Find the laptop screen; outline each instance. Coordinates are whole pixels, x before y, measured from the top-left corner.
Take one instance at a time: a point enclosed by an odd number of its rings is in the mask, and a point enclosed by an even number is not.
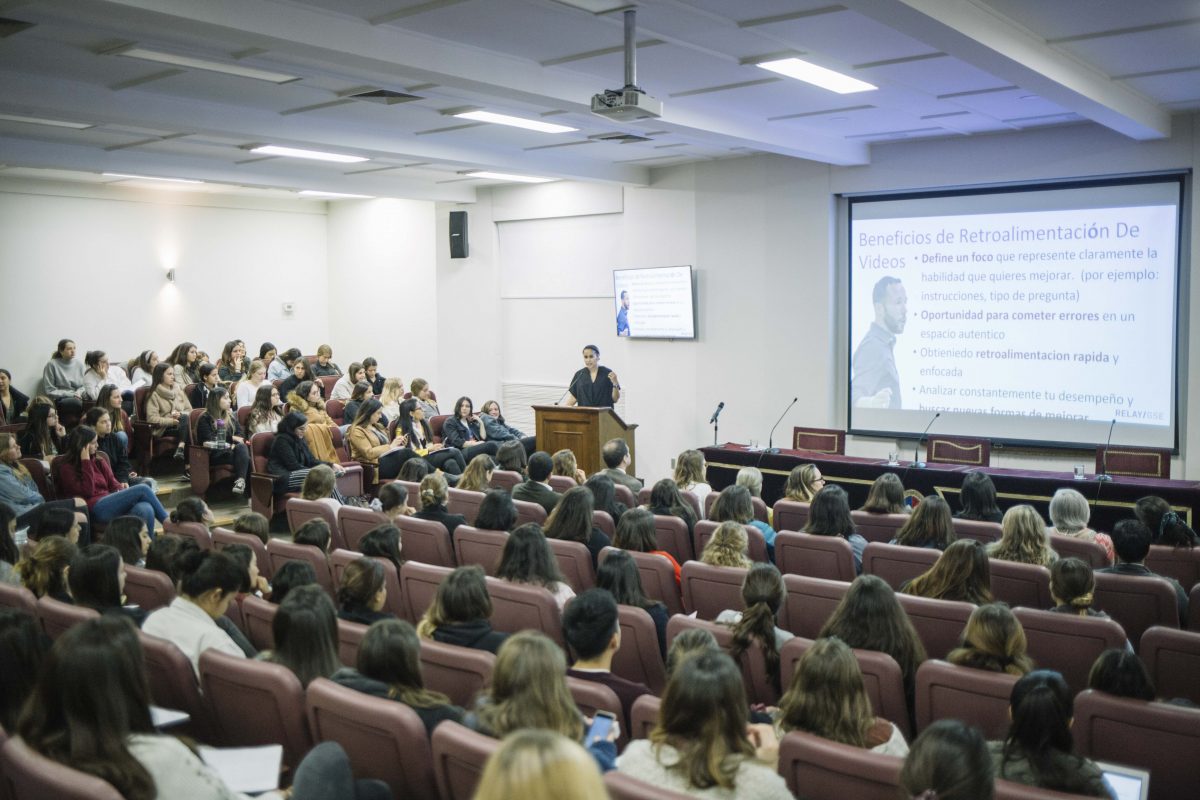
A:
[[[1135,768],[1101,762],[1095,762],[1102,771],[1106,782],[1115,800],[1147,800],[1149,788],[1149,772]]]

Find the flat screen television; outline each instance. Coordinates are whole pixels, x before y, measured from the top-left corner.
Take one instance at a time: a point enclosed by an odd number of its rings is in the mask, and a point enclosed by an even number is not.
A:
[[[617,336],[633,338],[670,339],[696,339],[695,297],[692,266],[680,266],[613,270],[614,290],[614,311]]]

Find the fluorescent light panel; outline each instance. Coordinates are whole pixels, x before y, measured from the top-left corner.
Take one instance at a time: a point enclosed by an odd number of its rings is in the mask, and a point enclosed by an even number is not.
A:
[[[272,145],[265,145],[251,149],[251,152],[258,154],[290,157],[344,163],[357,163],[370,160],[364,157],[287,147]]]
[[[528,176],[488,171],[472,171],[464,174],[468,177],[511,182],[534,183],[542,183],[551,182],[557,179],[541,177]]]
[[[453,114],[455,117],[477,121],[504,125],[546,133],[564,133],[578,130],[577,128],[486,111],[477,110]]]
[[[197,58],[134,46],[128,49],[117,51],[112,54],[133,58],[194,69],[218,72],[243,77],[279,84],[299,80],[297,76],[251,67]]]
[[[372,196],[357,194],[332,192],[317,190],[300,190],[299,195],[306,197],[332,199],[373,199]]]
[[[0,120],[9,121],[48,126],[76,129],[85,129],[94,127],[94,123],[82,123],[25,116],[8,114],[0,114]]]
[[[105,172],[101,174],[106,177],[110,177],[133,180],[142,180],[177,183],[188,184],[201,184],[204,182],[199,180],[149,176],[130,174]]]
[[[871,84],[795,57],[761,62],[757,64],[758,67],[841,94],[847,94],[873,90],[879,88]]]

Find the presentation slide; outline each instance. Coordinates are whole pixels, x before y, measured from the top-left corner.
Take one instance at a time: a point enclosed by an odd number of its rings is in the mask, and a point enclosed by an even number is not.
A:
[[[616,335],[634,338],[695,339],[695,322],[691,265],[669,267],[613,270]]]
[[[1176,175],[1100,184],[1043,186],[850,199],[849,428],[857,433],[918,434],[941,411],[932,432],[988,438],[997,441],[1102,444],[1114,419],[1114,443],[1175,447],[1176,325],[1181,177]]]

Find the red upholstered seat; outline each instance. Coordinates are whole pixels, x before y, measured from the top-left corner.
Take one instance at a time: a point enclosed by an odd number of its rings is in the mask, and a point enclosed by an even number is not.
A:
[[[857,532],[869,542],[876,542],[887,543],[896,537],[897,532],[910,518],[908,514],[881,514],[857,510],[851,511],[851,517]]]
[[[579,542],[554,539],[547,539],[549,546],[556,559],[559,569],[566,581],[576,593],[580,593],[595,586],[595,572],[592,561],[591,555],[586,546]]]
[[[688,533],[687,525],[683,520],[673,516],[655,514],[654,519],[655,531],[658,548],[669,553],[681,564],[696,557],[692,549],[692,543]]]
[[[802,531],[808,522],[810,504],[786,499],[780,499],[773,505],[773,526],[776,531]]]
[[[972,539],[987,544],[1000,540],[1001,528],[999,523],[985,521],[954,519],[953,526],[957,538]]]
[[[390,519],[384,514],[368,508],[364,508],[348,505],[342,505],[337,512],[337,521],[345,547],[352,550],[358,550],[361,539],[374,528],[380,525],[389,523]]]
[[[726,609],[742,610],[746,607],[740,589],[748,570],[740,568],[711,566],[697,561],[690,561],[682,565],[681,586],[684,609],[689,613],[697,613],[700,619],[713,620]]]
[[[1022,606],[1027,608],[1046,609],[1054,605],[1050,592],[1050,576],[1048,568],[1039,565],[1025,564],[991,558],[990,563],[992,593],[996,600],[1008,603],[1012,607]]]
[[[37,615],[46,634],[52,639],[56,639],[76,624],[99,616],[98,612],[93,609],[61,602],[48,596],[43,596],[37,600]]]
[[[1109,566],[1111,563],[1104,548],[1098,543],[1074,537],[1051,533],[1049,537],[1049,544],[1058,554],[1060,558],[1067,558],[1072,557],[1080,559],[1095,569]]]
[[[578,485],[573,478],[556,475],[551,475],[548,480],[551,487],[556,493],[564,493],[568,490]]]
[[[1140,655],[1153,681],[1159,696],[1164,699],[1185,698],[1200,705],[1200,632],[1178,630],[1159,626],[1154,626],[1145,631],[1142,637]]]
[[[780,615],[780,626],[801,637],[815,639],[829,617],[833,612],[850,586],[849,582],[837,581],[790,574],[784,574],[784,583],[787,594]]]
[[[178,441],[172,429],[158,438],[153,436],[153,426],[146,421],[146,399],[149,393],[149,387],[141,386],[135,389],[134,405],[135,409],[135,417],[132,421],[133,434],[130,446],[130,458],[137,463],[139,474],[150,475],[153,460],[159,456],[174,452]]]
[[[269,579],[273,573],[271,567],[270,560],[265,544],[256,535],[236,532],[220,527],[214,527],[211,532],[213,547],[219,551],[232,544],[243,544],[251,548],[255,555],[257,564],[260,574]]]
[[[139,632],[139,639],[142,645],[147,677],[150,689],[151,702],[161,707],[187,712],[191,718],[187,723],[172,729],[172,733],[182,733],[203,741],[212,741],[217,733],[209,705],[201,694],[198,679],[190,661],[174,643]]]
[[[783,573],[801,575],[832,580],[853,581],[856,575],[853,550],[849,542],[841,537],[818,535],[785,531],[777,534],[775,543],[776,563]]]
[[[339,525],[336,511],[328,504],[323,502],[307,500],[297,497],[292,497],[287,500],[284,505],[290,532],[294,534],[302,526],[311,520],[318,519],[324,520],[330,529],[331,539],[330,549],[347,547]]]
[[[338,650],[339,661],[345,666],[352,668],[356,666],[359,649],[368,629],[367,625],[342,619],[337,619]]]
[[[770,521],[767,507],[764,501],[759,497],[751,495],[751,501],[755,519],[768,524]],[[711,516],[711,509],[722,492],[714,491],[709,493],[705,496],[703,504],[704,510],[703,519],[708,520]],[[643,500],[639,494],[639,502],[645,504],[649,502],[649,489],[644,489],[645,499]]]
[[[457,565],[451,538],[445,526],[440,521],[420,519],[412,516],[403,516],[396,519],[396,525],[401,530],[402,550],[404,558],[422,563],[453,568]]]
[[[22,586],[16,586],[5,583],[0,583],[0,607],[24,611],[32,616],[37,617],[37,597],[31,592]]]
[[[626,485],[619,483],[614,483],[614,489],[615,499],[619,502],[623,504],[628,508],[632,508],[639,503],[633,492]]]
[[[636,699],[631,709],[630,734],[632,739],[643,739],[648,738],[651,731],[657,724],[661,705],[660,695],[643,695]]]
[[[131,565],[126,565],[126,573],[125,592],[128,602],[136,604],[148,612],[170,604],[175,596],[175,589],[169,577],[165,573]]]
[[[15,798],[53,798],[57,800],[122,800],[122,796],[113,786],[101,779],[76,770],[40,755],[19,739],[11,738],[4,742],[0,750],[0,773],[5,781],[10,783]]]
[[[567,675],[567,686],[577,707],[581,713],[590,718],[598,711],[610,712],[620,725],[620,732],[616,743],[619,750],[629,741],[629,727],[620,701],[613,689],[600,683]]]
[[[420,659],[423,678],[426,688],[446,694],[453,704],[466,708],[471,707],[475,698],[490,682],[496,656],[490,652],[422,639],[420,643]]]
[[[1161,545],[1152,545],[1144,563],[1152,572],[1178,580],[1185,589],[1190,590],[1200,582],[1200,548],[1178,548]]]
[[[245,596],[241,604],[245,628],[244,633],[258,651],[270,650],[274,645],[273,632],[273,620],[278,610],[278,606],[264,599],[253,596]]]
[[[913,624],[930,658],[943,658],[958,645],[967,622],[975,606],[969,602],[934,599],[898,593],[896,597]]]
[[[466,525],[461,525],[456,528],[453,543],[457,563],[461,565],[478,565],[483,568],[486,574],[494,576],[500,562],[505,544],[509,536],[508,532],[480,529]]]
[[[540,631],[565,649],[566,644],[563,635],[559,606],[550,591],[538,586],[518,584],[489,577],[486,581],[493,607],[492,626],[495,630],[513,633],[528,629]]]
[[[634,682],[643,684],[656,694],[661,694],[666,682],[664,662],[659,646],[655,622],[644,609],[620,604],[618,608],[621,633],[621,645],[614,657],[611,668],[613,673]]]
[[[1171,628],[1179,628],[1179,610],[1175,591],[1168,581],[1158,578],[1097,572],[1095,576],[1094,607],[1107,613],[1121,625],[1133,646],[1137,651],[1142,633],[1149,628],[1158,625]]]
[[[793,731],[784,736],[780,744],[779,757],[779,772],[785,779],[790,790],[797,796],[820,798],[853,798],[857,800],[895,800],[899,795],[899,776],[902,760],[897,757],[873,753],[865,749],[842,744],[803,732]]]
[[[187,449],[188,465],[191,477],[190,483],[193,493],[202,498],[206,496],[209,489],[214,483],[223,480],[233,480],[235,477],[232,463],[220,464],[212,464],[213,451],[200,442],[197,431],[198,420],[205,412],[205,408],[193,408],[188,419],[190,444]]]
[[[212,549],[213,545],[212,535],[206,524],[199,522],[174,522],[169,519],[162,523],[164,532],[192,539],[203,550]]]
[[[330,567],[325,553],[315,546],[311,545],[297,544],[277,538],[271,538],[267,545],[267,550],[272,569],[272,574],[276,574],[286,561],[302,561],[311,565],[316,575],[317,583],[333,598],[335,594]]]
[[[473,524],[477,516],[481,505],[485,496],[484,492],[465,490],[451,487],[448,491],[447,509],[450,514],[462,514],[468,522]]]
[[[500,746],[500,741],[473,731],[455,722],[447,721],[438,725],[433,734],[431,741],[433,765],[440,800],[471,800],[488,759]]]
[[[752,525],[743,525],[747,538],[747,555],[753,561],[763,563],[768,562],[766,540],[762,532]],[[702,520],[696,523],[693,533],[693,549],[697,558],[701,556],[705,547],[721,523],[708,520]],[[778,563],[778,550],[775,562]],[[778,549],[778,541],[775,545]]]
[[[426,564],[410,560],[403,564],[400,571],[401,586],[408,619],[419,621],[433,601],[439,584],[452,572],[452,568]]]
[[[1061,673],[1073,693],[1087,688],[1089,672],[1096,659],[1107,649],[1125,647],[1126,635],[1119,624],[1110,619],[1083,617],[1025,608],[1015,608],[1013,612],[1024,629],[1028,645],[1028,654],[1039,668],[1056,670]]]
[[[924,573],[937,561],[942,553],[933,549],[869,542],[864,552],[862,564],[862,573],[877,575],[894,589],[899,589],[902,584]]]
[[[490,483],[491,487],[505,489],[511,493],[514,488],[524,481],[524,477],[521,473],[510,470],[504,470],[496,469],[493,473]]]
[[[597,509],[593,511],[593,526],[598,528],[608,536],[610,540],[615,538],[616,524],[610,514],[606,511]]]
[[[979,728],[988,740],[1003,740],[1007,734],[1009,723],[1009,698],[1017,677],[1007,674],[954,665],[944,661],[931,659],[923,663],[918,669],[916,677],[915,710],[917,727],[919,732],[935,721],[946,718],[958,719]]]
[[[547,518],[547,514],[544,508],[540,504],[528,501],[517,500],[512,500],[518,514],[517,526],[529,523],[533,523],[544,527]]]

